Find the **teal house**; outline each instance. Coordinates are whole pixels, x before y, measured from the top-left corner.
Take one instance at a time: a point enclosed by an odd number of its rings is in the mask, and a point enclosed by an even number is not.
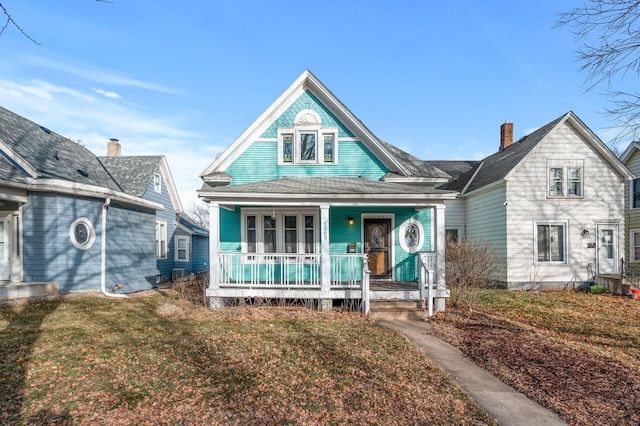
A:
[[[434,188],[452,178],[448,174],[379,139],[307,69],[200,175],[204,183],[198,194],[210,205],[210,285],[207,292],[210,308],[221,309],[227,300],[243,298],[292,299],[315,300],[320,309],[330,309],[337,300],[357,300],[366,312],[370,300],[386,299],[415,300],[429,305],[430,312],[444,308],[445,289],[443,269],[445,233],[444,202],[455,198],[457,192]]]

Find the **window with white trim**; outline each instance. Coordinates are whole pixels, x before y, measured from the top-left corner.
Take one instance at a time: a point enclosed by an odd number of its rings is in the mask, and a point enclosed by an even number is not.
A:
[[[309,211],[280,210],[264,211],[253,209],[243,209],[242,218],[242,251],[248,253],[284,253],[301,254],[317,252],[317,212]]]
[[[583,197],[583,192],[584,167],[582,159],[574,160],[558,160],[552,159],[548,161],[548,196],[553,198],[570,197]]]
[[[337,163],[337,147],[338,129],[330,127],[322,127],[322,122],[319,114],[312,110],[303,110],[296,115],[293,128],[278,128],[278,164],[282,165],[293,164],[333,164]]]
[[[162,221],[158,220],[156,223],[156,255],[157,259],[167,259],[167,225],[166,221]]]
[[[567,263],[567,237],[568,223],[563,221],[551,221],[547,222],[541,221],[537,221],[535,227],[535,250],[537,254],[537,263]]]
[[[630,231],[630,245],[629,243],[630,249],[630,262],[640,262],[640,230],[636,229]]]
[[[72,243],[76,248],[83,250],[89,249],[93,244],[96,238],[95,229],[87,217],[82,217],[77,219],[70,225],[69,236]]]
[[[186,236],[175,236],[175,261],[180,262],[189,262],[189,243],[190,237]]]
[[[162,187],[162,175],[158,170],[154,175],[154,191],[158,193],[161,193]]]

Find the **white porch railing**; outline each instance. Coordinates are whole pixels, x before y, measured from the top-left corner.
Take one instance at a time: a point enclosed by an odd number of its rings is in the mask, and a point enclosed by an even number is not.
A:
[[[273,254],[219,253],[219,287],[233,287],[306,288],[320,288],[321,284],[320,269],[320,254],[306,254],[302,255],[292,254]]]
[[[449,297],[449,290],[439,287],[436,279],[437,267],[437,254],[434,252],[428,252],[426,253],[420,253],[418,257],[419,261],[419,282],[420,300],[427,300],[428,315],[431,316],[434,314],[434,298],[444,298]]]
[[[322,279],[321,274],[321,254],[280,254],[226,253],[219,253],[219,287],[254,286],[265,286],[270,288],[311,287],[320,287]],[[348,255],[330,255],[330,287],[342,289],[347,288],[353,289],[361,287],[363,272],[363,254],[350,254]]]

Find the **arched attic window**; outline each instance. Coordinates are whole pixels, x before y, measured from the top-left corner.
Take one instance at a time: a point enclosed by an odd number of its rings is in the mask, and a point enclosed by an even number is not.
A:
[[[293,128],[278,128],[278,164],[282,165],[299,164],[337,164],[337,145],[338,129],[333,127],[323,127],[321,117],[317,112],[310,109],[306,109],[301,111],[295,116]]]

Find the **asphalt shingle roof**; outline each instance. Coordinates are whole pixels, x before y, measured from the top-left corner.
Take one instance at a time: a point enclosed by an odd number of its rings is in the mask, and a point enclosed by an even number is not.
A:
[[[19,169],[6,159],[0,155],[0,180],[15,182],[20,183],[27,183],[27,175],[25,174]]]
[[[156,171],[164,156],[111,156],[109,157],[99,157],[100,160],[118,183],[122,186],[123,190],[127,193],[138,197],[142,197],[146,189],[153,178]]]
[[[466,192],[470,192],[505,178],[508,173],[512,170],[544,139],[553,128],[570,113],[561,116],[530,134],[523,137],[506,148],[502,151],[491,155],[478,162],[469,162],[470,168],[446,184],[439,187],[443,189],[462,191],[469,182]],[[444,167],[443,162],[438,162],[430,161],[434,166],[438,163]],[[456,164],[456,168],[462,165]],[[462,171],[462,167],[458,170]]]
[[[65,180],[80,183],[104,187],[120,191],[119,187],[93,153],[83,146],[4,108],[0,106],[0,139],[9,146],[33,168],[37,171],[39,177]]]
[[[419,177],[440,178],[449,179],[451,176],[447,173],[439,169],[430,162],[423,161],[391,144],[384,141],[380,141],[384,148],[394,156],[399,162],[405,166],[412,176]]]
[[[450,192],[437,189],[376,181],[361,177],[355,178],[329,177],[287,177],[279,179],[238,185],[215,187],[204,184],[200,191],[213,192],[236,193],[294,194],[316,194],[320,195],[341,194],[375,194],[379,195],[400,194],[414,194],[418,193],[429,194],[436,194]]]

